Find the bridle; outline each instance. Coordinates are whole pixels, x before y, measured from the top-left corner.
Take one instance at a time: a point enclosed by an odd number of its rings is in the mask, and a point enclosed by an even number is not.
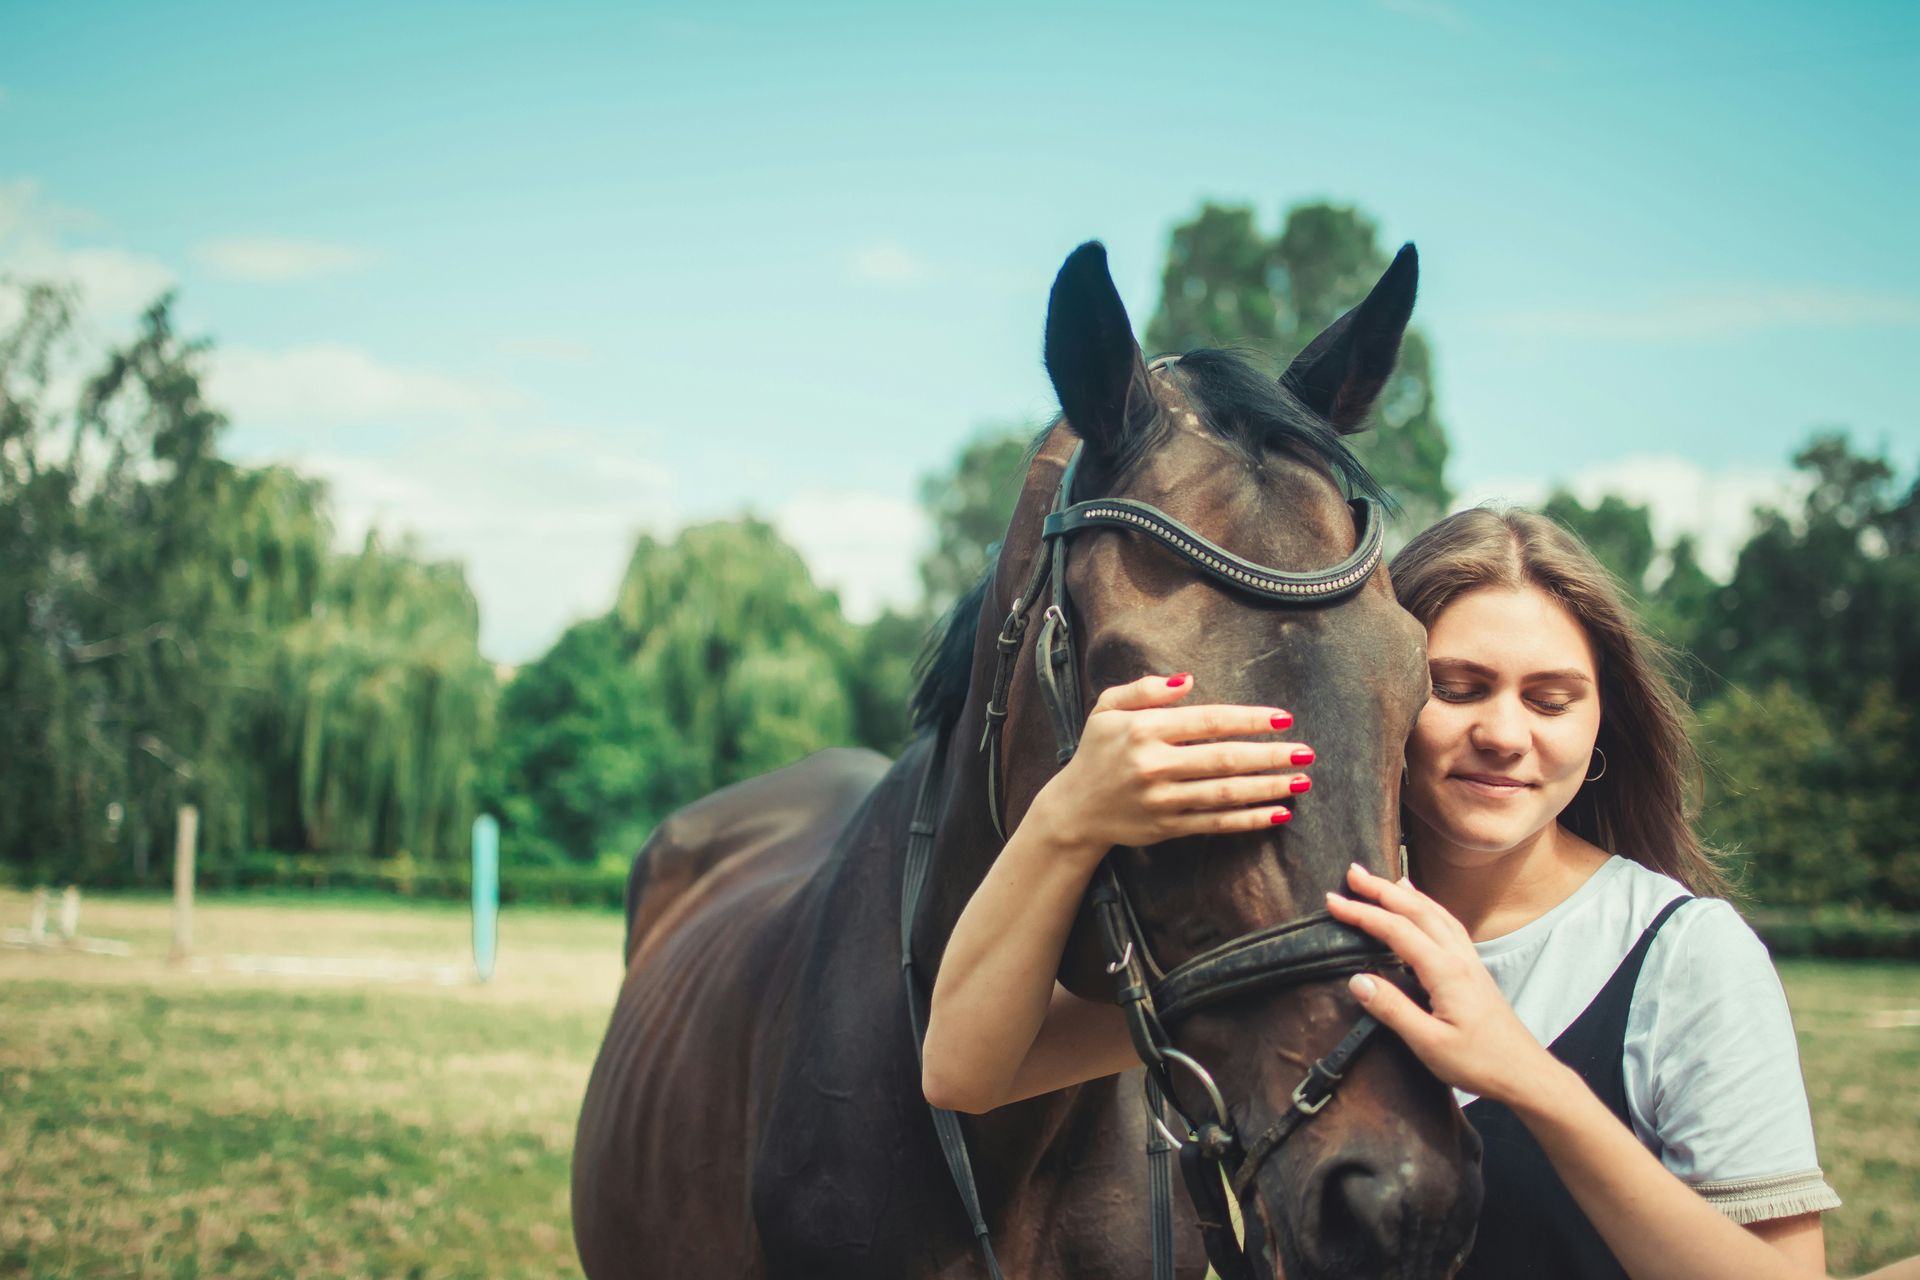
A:
[[[1369,936],[1319,911],[1237,937],[1166,970],[1157,962],[1112,855],[1107,855],[1089,891],[1117,997],[1137,1053],[1147,1069],[1149,1185],[1155,1280],[1172,1278],[1170,1156],[1176,1147],[1212,1268],[1225,1280],[1251,1280],[1251,1266],[1232,1229],[1222,1173],[1236,1200],[1244,1201],[1262,1164],[1301,1124],[1324,1108],[1379,1024],[1364,1012],[1332,1051],[1314,1063],[1293,1091],[1287,1112],[1250,1142],[1241,1143],[1213,1077],[1200,1062],[1174,1047],[1170,1030],[1198,1010],[1257,991],[1297,986],[1395,965],[1393,954]],[[1028,579],[1014,599],[997,639],[997,664],[979,749],[986,753],[989,815],[1005,843],[1000,741],[1013,669],[1034,607],[1052,579],[1035,646],[1036,675],[1055,735],[1057,761],[1064,765],[1076,751],[1084,717],[1072,640],[1064,555],[1073,533],[1110,526],[1144,533],[1205,574],[1256,599],[1297,607],[1336,605],[1357,593],[1382,561],[1382,519],[1377,505],[1365,497],[1351,501],[1359,537],[1355,551],[1333,567],[1304,575],[1243,560],[1151,504],[1116,497],[1072,502],[1073,483],[1084,444],[1078,444],[1064,469]],[[923,1036],[922,998],[913,977],[912,921],[930,860],[946,745],[944,737],[933,751],[914,810],[903,889],[902,948],[915,1046]],[[993,1278],[999,1275],[956,1115],[934,1107],[935,1128]],[[1178,1109],[1171,1070],[1176,1065],[1198,1082],[1212,1116],[1196,1122]],[[1169,1107],[1188,1135],[1183,1141],[1165,1121]]]

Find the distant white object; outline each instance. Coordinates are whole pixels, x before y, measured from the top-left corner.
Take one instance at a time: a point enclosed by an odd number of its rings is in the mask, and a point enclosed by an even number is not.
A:
[[[197,973],[223,972],[317,978],[334,978],[400,982],[419,981],[440,985],[456,985],[471,980],[471,968],[462,964],[442,964],[385,959],[376,957],[350,958],[232,954],[210,957],[195,957],[186,961],[187,970]]]
[[[39,886],[34,890],[29,928],[0,930],[0,944],[27,949],[57,949],[123,957],[132,955],[130,944],[116,940],[84,937],[79,932],[81,894],[77,886],[69,886],[63,891],[58,936],[48,937],[47,922],[50,894],[46,886]]]

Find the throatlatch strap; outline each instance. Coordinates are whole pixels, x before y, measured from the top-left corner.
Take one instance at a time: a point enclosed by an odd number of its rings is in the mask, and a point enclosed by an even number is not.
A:
[[[937,815],[938,787],[946,755],[946,738],[938,737],[919,790],[910,826],[907,854],[903,870],[901,930],[901,960],[916,1060],[922,1060],[924,1017],[913,958],[912,941],[913,922],[930,865]],[[993,1251],[959,1117],[953,1111],[929,1105],[936,1133],[951,1175],[980,1247],[990,1280],[1004,1280]]]

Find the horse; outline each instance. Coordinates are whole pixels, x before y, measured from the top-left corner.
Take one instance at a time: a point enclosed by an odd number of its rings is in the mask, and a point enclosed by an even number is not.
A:
[[[580,1261],[590,1279],[1131,1277],[1144,1269],[1151,1228],[1140,1151],[1156,1142],[1140,1070],[1096,1080],[959,1120],[971,1164],[973,1209],[958,1196],[924,1091],[910,1001],[923,1000],[947,936],[1011,830],[1062,759],[1057,736],[1102,689],[1151,671],[1191,671],[1208,700],[1288,707],[1315,742],[1316,785],[1289,825],[1114,851],[1105,866],[1127,901],[1142,948],[1173,972],[1235,940],[1295,937],[1352,860],[1397,876],[1401,744],[1427,694],[1424,632],[1395,602],[1370,531],[1360,521],[1383,496],[1344,436],[1362,425],[1392,370],[1415,297],[1418,258],[1406,245],[1366,298],[1308,345],[1277,380],[1235,354],[1205,349],[1147,365],[1097,241],[1067,257],[1050,293],[1044,359],[1063,412],[1037,438],[1005,537],[986,572],[932,636],[913,699],[917,734],[896,762],[864,749],[830,749],[694,802],[663,821],[637,856],[629,883],[627,972],[586,1089],[572,1158],[572,1219]],[[1208,1117],[1240,1203],[1249,1275],[1434,1279],[1451,1275],[1470,1245],[1480,1199],[1477,1141],[1446,1090],[1395,1039],[1379,1034],[1363,1054],[1364,1017],[1342,981],[1359,963],[1294,972],[1285,981],[1247,983],[1170,1022],[1157,1075],[1176,1117]],[[1103,944],[1096,893],[1082,906],[1058,980],[1083,998],[1113,999],[1138,960]],[[1372,537],[1371,560],[1333,595],[1286,603],[1236,590],[1233,550],[1287,574],[1358,558]],[[1135,504],[1182,531],[1189,546],[1170,555],[1163,531],[1088,523],[1067,542],[1047,522],[1079,493]],[[1199,1227],[1209,1214],[1183,1200],[1171,1272],[1191,1278],[1206,1270]],[[1038,601],[1016,598],[1051,555],[1059,631],[1024,626]],[[906,900],[906,848],[920,840],[924,884]],[[1267,1131],[1259,1162],[1233,1137]],[[1065,696],[1045,677],[1064,656]]]

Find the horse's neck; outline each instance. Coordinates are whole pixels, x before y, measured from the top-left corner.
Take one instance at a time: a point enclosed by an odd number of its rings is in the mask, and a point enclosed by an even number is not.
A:
[[[1017,593],[1029,578],[1035,559],[1048,551],[1040,534],[1063,470],[1078,440],[1062,421],[1047,436],[1030,467],[996,562],[992,586],[983,602],[976,632],[968,695],[957,723],[948,733],[944,782],[932,869],[921,916],[916,924],[917,952],[931,974],[956,921],[1001,850],[992,808],[996,801],[986,773],[992,760],[980,747],[986,708],[993,694],[997,664],[996,641]],[[1011,682],[1017,688],[1027,674],[1016,660]],[[1011,744],[1003,738],[1000,745],[1002,773]],[[1003,807],[1008,799],[1002,793],[997,800]]]

